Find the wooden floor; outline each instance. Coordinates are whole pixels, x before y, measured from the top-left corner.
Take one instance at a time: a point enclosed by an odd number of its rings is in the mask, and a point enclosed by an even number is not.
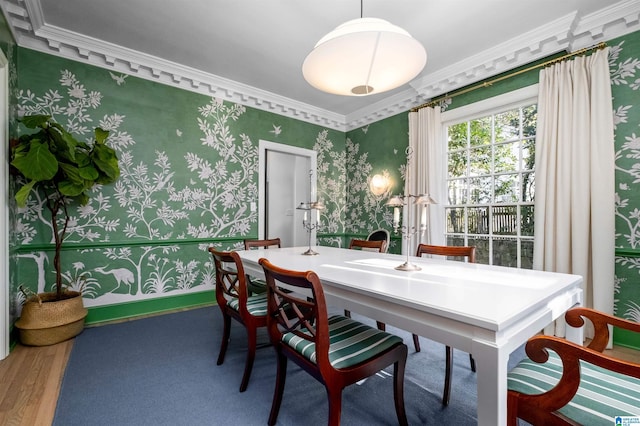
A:
[[[0,425],[15,426],[51,425],[54,415],[62,379],[74,341],[73,339],[55,345],[42,347],[29,347],[17,345],[7,358],[0,362]],[[617,347],[612,351],[606,351],[619,358],[640,363],[640,351]]]
[[[0,362],[0,425],[39,425],[51,425],[55,411],[63,375],[67,364],[74,339],[54,345],[41,347],[29,347],[17,345],[7,358]]]

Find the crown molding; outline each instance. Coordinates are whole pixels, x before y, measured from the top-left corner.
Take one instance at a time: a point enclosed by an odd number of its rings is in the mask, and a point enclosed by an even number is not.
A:
[[[411,82],[412,91],[407,90],[401,94],[384,99],[368,107],[347,115],[347,129],[358,127],[404,111],[440,96],[562,51],[571,52],[640,30],[640,2],[636,0],[624,0],[583,17],[574,12],[487,50]]]
[[[39,0],[13,0],[3,2],[3,9],[8,18],[19,46],[112,70],[222,99],[338,130],[346,131],[345,116],[300,102],[260,89],[153,56],[44,23]],[[26,7],[20,7],[21,2]]]
[[[0,4],[19,46],[116,71],[252,107],[340,131],[348,131],[408,110],[431,99],[561,51],[572,51],[633,32],[640,29],[640,3],[636,0],[625,0],[583,17],[573,13],[442,69],[411,82],[410,87],[345,116],[285,97],[192,68],[46,24],[43,18],[40,0],[3,0]]]
[[[576,14],[572,13],[496,46],[491,49],[486,50],[412,82],[412,86],[425,98],[430,98],[451,92],[465,86],[532,62],[566,49],[570,39],[570,29],[575,19]]]
[[[571,48],[571,52],[579,49],[590,46],[599,42],[610,40],[640,29],[640,3],[636,0],[626,0],[614,4],[607,8],[603,9],[585,17],[577,22],[573,32],[573,38]]]

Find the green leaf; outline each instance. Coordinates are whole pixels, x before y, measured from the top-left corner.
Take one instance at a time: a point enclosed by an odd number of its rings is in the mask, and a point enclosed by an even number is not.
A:
[[[63,171],[68,181],[74,185],[80,185],[84,186],[84,180],[81,176],[79,168],[74,165],[65,163],[59,163],[60,167]]]
[[[78,169],[80,177],[86,180],[94,181],[95,180],[99,178],[99,173],[97,169],[92,165],[87,165],[89,166],[81,167]]]
[[[24,116],[20,121],[28,128],[34,129],[38,127],[43,128],[49,127],[45,124],[52,118],[48,115],[32,115],[30,116]]]
[[[85,193],[83,193],[76,197],[76,198],[78,202],[82,205],[86,205],[88,203],[89,199],[88,195]]]
[[[26,155],[16,156],[11,164],[23,174],[28,179],[36,181],[44,181],[52,179],[58,171],[58,162],[55,156],[50,152],[48,144],[42,142],[38,140],[32,140],[29,151]]]
[[[38,181],[30,181],[30,182],[24,185],[19,189],[15,195],[15,199],[19,207],[24,207],[28,198],[33,187],[37,182]]]
[[[114,150],[106,145],[102,144],[95,144],[92,153],[92,158],[95,165],[98,168],[102,175],[98,182],[102,184],[108,184],[113,182],[118,178],[120,173],[117,156]]]
[[[17,158],[22,157],[27,155],[30,148],[31,143],[31,139],[27,140],[23,140],[21,137],[16,144],[11,146],[11,156],[12,160]]]
[[[60,125],[56,123],[52,123],[52,128],[49,129],[49,135],[54,142],[57,150],[57,154],[63,158],[72,162],[76,162],[75,158],[78,141]]]
[[[76,162],[79,168],[80,167],[85,167],[90,165],[91,164],[91,160],[89,156],[86,152],[81,151],[77,151],[76,154]]]
[[[84,192],[85,188],[84,184],[75,182],[68,180],[64,180],[59,183],[58,188],[62,195],[70,197],[74,197],[78,196]]]
[[[110,132],[102,129],[103,128],[97,127],[94,132],[95,132],[95,139],[97,144],[103,144],[108,137]]]

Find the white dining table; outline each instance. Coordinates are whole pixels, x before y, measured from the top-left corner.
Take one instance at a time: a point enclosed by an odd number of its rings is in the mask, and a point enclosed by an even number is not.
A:
[[[480,426],[506,426],[507,365],[510,354],[530,338],[562,315],[571,307],[582,304],[582,276],[428,258],[409,257],[410,263],[420,266],[421,270],[409,272],[394,269],[408,259],[404,256],[322,246],[312,247],[319,255],[302,255],[308,247],[277,248],[239,251],[246,274],[265,277],[258,259],[265,258],[277,266],[293,270],[313,270],[320,278],[327,303],[338,308],[346,309],[472,354],[477,364],[477,419]],[[582,343],[581,329],[566,337]]]

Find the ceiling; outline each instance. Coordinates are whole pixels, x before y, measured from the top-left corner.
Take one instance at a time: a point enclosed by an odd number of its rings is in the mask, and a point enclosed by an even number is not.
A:
[[[363,0],[363,16],[381,18],[405,29],[424,45],[428,55],[426,67],[418,77],[400,88],[377,95],[354,97],[326,94],[310,86],[302,77],[301,66],[306,56],[320,38],[343,22],[360,17],[362,4],[356,0],[185,0],[179,1],[153,0],[106,1],[102,0],[0,0],[1,5],[19,45],[222,98],[334,128],[347,130],[407,109],[436,96],[559,51],[571,51],[639,29],[640,0],[624,0],[616,4],[609,0]]]

